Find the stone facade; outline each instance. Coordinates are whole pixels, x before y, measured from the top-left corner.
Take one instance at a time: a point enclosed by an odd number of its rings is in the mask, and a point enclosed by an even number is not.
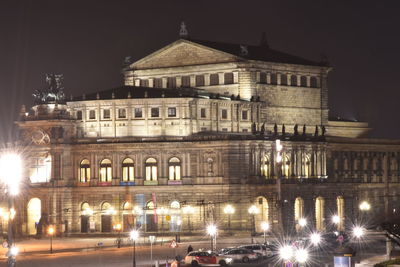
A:
[[[45,103],[35,106],[17,122],[20,128],[19,146],[25,148],[24,156],[28,167],[25,172],[24,193],[19,196],[17,204],[18,232],[28,236],[36,233],[35,222],[41,227],[47,224],[56,224],[58,233],[70,233],[113,232],[112,226],[121,223],[125,232],[134,226],[148,232],[185,232],[204,231],[204,224],[216,222],[222,231],[260,231],[260,223],[267,220],[272,226],[273,231],[299,229],[299,218],[305,218],[319,230],[338,228],[343,229],[363,214],[358,207],[362,201],[367,201],[373,206],[369,213],[383,218],[399,210],[400,180],[399,176],[400,144],[396,141],[355,138],[366,134],[368,127],[366,123],[344,122],[332,122],[328,120],[327,77],[330,67],[266,49],[272,60],[249,58],[257,48],[242,46],[228,46],[233,52],[218,50],[216,46],[188,40],[178,40],[170,45],[124,68],[125,86],[75,98],[65,103]],[[339,226],[332,225],[330,219],[333,214],[342,218]],[[223,213],[227,204],[234,206],[236,212],[230,215]],[[253,204],[257,209],[257,214],[249,214],[249,208]],[[282,151],[277,151],[277,139],[283,145]]]

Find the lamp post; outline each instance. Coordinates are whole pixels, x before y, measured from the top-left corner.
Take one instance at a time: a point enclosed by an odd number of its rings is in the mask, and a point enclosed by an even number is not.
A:
[[[264,238],[264,244],[266,244],[267,243],[266,238],[266,233],[269,229],[270,227],[269,223],[264,221],[265,222],[261,222],[261,229],[263,230]]]
[[[8,201],[9,211],[11,212],[12,209],[14,209],[14,198],[19,192],[19,186],[22,175],[22,159],[18,154],[14,153],[3,154],[0,158],[0,168],[1,170],[0,175],[0,179],[2,183],[6,186],[6,193],[8,197]],[[8,258],[7,262],[9,267],[14,267],[16,264],[16,258],[15,260],[16,253],[13,252],[17,249],[13,249],[14,242],[13,233],[13,218],[10,213],[8,224]]]
[[[281,230],[283,230],[283,226],[282,205],[282,194],[281,190],[282,168],[282,155],[283,145],[282,147],[281,142],[278,138],[275,142],[276,155],[275,158],[275,168],[277,171],[276,177],[277,179],[276,185],[277,189],[277,206],[278,220]]]
[[[231,215],[235,213],[235,208],[231,205],[229,204],[225,206],[224,210],[223,210],[226,215],[227,213],[228,219],[228,231],[232,230],[231,229]]]
[[[55,230],[53,226],[49,226],[48,231],[48,233],[50,237],[50,252],[52,255],[53,251],[53,236],[55,232]]]
[[[117,247],[120,248],[121,246],[121,235],[122,225],[119,223],[115,225],[114,228],[118,233],[117,243]]]
[[[191,225],[190,220],[191,214],[195,213],[194,212],[194,208],[192,206],[188,205],[188,206],[183,207],[183,213],[187,215],[188,229],[189,232],[191,232]]]
[[[259,209],[255,206],[257,205],[253,205],[249,207],[248,212],[248,213],[252,215],[252,231],[251,233],[252,235],[255,234],[256,231],[255,226],[255,215],[259,213]]]
[[[133,242],[133,267],[136,267],[136,240],[138,239],[139,235],[139,234],[138,230],[135,229],[130,232],[130,238]]]
[[[215,225],[211,224],[207,226],[207,232],[209,236],[210,234],[211,240],[211,249],[212,251],[216,251],[216,243],[217,227]]]
[[[164,232],[164,218],[168,213],[168,208],[163,207],[159,207],[161,208],[157,209],[157,213],[161,216],[161,232]]]

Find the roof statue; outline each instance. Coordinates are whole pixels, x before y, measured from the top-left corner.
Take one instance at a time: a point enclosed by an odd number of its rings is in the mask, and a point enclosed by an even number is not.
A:
[[[298,124],[295,124],[294,129],[294,135],[297,136],[299,135],[298,130]]]
[[[61,103],[65,102],[65,99],[64,88],[62,84],[63,80],[63,74],[46,74],[46,78],[47,88],[41,90],[39,89],[34,91],[33,95],[35,103],[36,104],[57,103]]]
[[[188,32],[186,26],[186,25],[183,21],[180,26],[179,36],[182,38],[184,38],[184,39],[188,37]]]
[[[123,67],[128,67],[132,62],[132,57],[130,56],[126,56],[124,59],[123,63]]]
[[[241,52],[239,53],[242,54],[240,55],[247,56],[249,52],[248,51],[248,47],[245,45],[240,45]]]

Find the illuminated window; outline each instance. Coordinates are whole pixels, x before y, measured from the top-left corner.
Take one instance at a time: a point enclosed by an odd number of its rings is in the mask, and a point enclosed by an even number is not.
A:
[[[174,157],[169,160],[169,180],[180,180],[181,178],[181,163],[179,159],[175,157]]]
[[[172,201],[170,205],[171,209],[180,209],[180,203],[179,202],[175,200],[176,201]]]
[[[342,196],[338,196],[336,200],[337,208],[337,216],[338,216],[340,220],[338,226],[338,230],[343,231],[344,229],[344,225],[345,207],[345,202],[343,197]]]
[[[270,176],[270,163],[269,158],[268,156],[264,156],[261,161],[261,175],[267,178],[271,177]]]
[[[324,198],[320,197],[318,197],[315,202],[315,210],[316,226],[316,230],[319,231],[325,230],[324,229],[324,218],[325,212],[324,208],[325,202]]]
[[[176,117],[176,108],[174,107],[169,107],[168,110],[168,117]]]
[[[304,158],[304,177],[308,178],[309,176],[310,178],[311,172],[311,164],[310,157],[309,155],[305,155]]]
[[[48,157],[37,157],[31,158],[30,179],[32,183],[40,183],[49,182],[51,177],[51,164],[52,160],[50,155],[46,156]]]
[[[89,160],[85,159],[80,162],[79,175],[80,182],[84,183],[85,182],[89,182],[90,180],[90,164]]]
[[[148,201],[146,205],[146,209],[149,210],[154,210],[155,206],[153,201]]]
[[[289,178],[291,174],[290,171],[290,158],[287,156],[285,156],[284,159],[282,166],[282,172],[283,176],[288,178],[288,176]]]
[[[122,180],[126,182],[129,181],[134,181],[134,162],[131,158],[127,158],[123,160],[122,165]]]
[[[298,224],[298,221],[302,218],[304,218],[304,201],[301,197],[297,197],[295,200],[295,216],[295,220]]]
[[[145,163],[146,179],[148,181],[156,181],[157,179],[157,160],[153,158],[148,158]]]
[[[105,159],[101,161],[100,166],[100,182],[111,182],[112,180],[112,167],[111,162],[109,159]]]

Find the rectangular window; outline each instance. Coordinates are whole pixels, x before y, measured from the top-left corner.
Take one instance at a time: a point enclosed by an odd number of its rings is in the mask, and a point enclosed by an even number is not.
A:
[[[168,117],[176,117],[176,108],[174,107],[169,107],[168,110]]]
[[[195,82],[196,86],[204,86],[205,84],[205,82],[204,75],[197,75],[195,78]]]
[[[96,114],[95,110],[90,110],[89,113],[89,119],[93,119],[92,120],[96,119]]]
[[[229,130],[226,128],[222,128],[223,133],[224,132],[227,132]]]
[[[118,109],[118,118],[126,118],[126,109]]]
[[[159,117],[159,108],[151,108],[151,117]]]
[[[242,120],[248,120],[248,111],[247,110],[243,110],[242,113]]]
[[[184,76],[181,78],[182,86],[183,87],[190,87],[190,76]]]
[[[244,128],[243,127],[242,132],[248,132],[248,129]]]
[[[162,79],[160,78],[155,78],[154,81],[154,87],[157,88],[162,88]]]
[[[110,110],[109,109],[105,109],[104,111],[103,109],[103,119],[110,119]]]
[[[222,109],[221,112],[221,118],[223,119],[227,119],[228,115],[227,109]]]
[[[77,120],[82,120],[82,111],[77,111]]]
[[[134,117],[137,118],[142,118],[142,114],[143,116],[142,112],[142,108],[135,108],[134,111]]]
[[[201,131],[204,131],[202,132],[207,131],[207,127],[201,127]]]
[[[201,118],[206,118],[206,109],[205,108],[201,108],[200,112],[201,114]]]

